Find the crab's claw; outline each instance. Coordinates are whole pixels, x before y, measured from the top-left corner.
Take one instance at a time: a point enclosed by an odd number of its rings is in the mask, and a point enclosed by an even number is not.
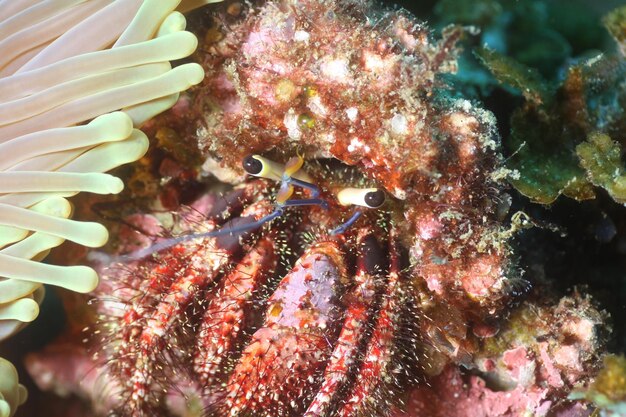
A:
[[[344,314],[342,327],[325,371],[323,379],[315,397],[308,407],[304,417],[319,417],[329,415],[331,408],[334,404],[340,404],[351,381],[352,374],[358,370],[359,360],[364,354],[361,350],[367,341],[368,333],[371,329],[370,324],[375,317],[377,298],[384,289],[384,256],[381,248],[377,240],[370,230],[362,229],[357,238],[359,249],[356,272],[353,278],[355,284],[343,299],[349,300],[349,305]]]
[[[342,310],[340,299],[347,279],[347,271],[344,254],[335,242],[322,242],[315,245],[304,254],[296,265],[281,281],[273,295],[268,301],[265,322],[252,336],[229,380],[226,407],[231,415],[278,416],[290,416],[304,412],[307,403],[320,382],[320,378],[332,351],[332,347],[338,335]]]

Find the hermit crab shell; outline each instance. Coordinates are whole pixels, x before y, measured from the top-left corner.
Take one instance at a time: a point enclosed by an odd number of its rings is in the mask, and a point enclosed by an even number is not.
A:
[[[508,233],[500,226],[501,214],[507,210],[505,198],[500,198],[499,143],[494,116],[466,100],[450,98],[440,75],[456,70],[457,42],[464,32],[456,27],[447,28],[436,41],[425,26],[405,12],[380,12],[367,2],[338,0],[326,2],[306,1],[278,2],[247,9],[237,16],[226,13],[216,16],[198,56],[208,73],[201,87],[194,92],[192,103],[197,112],[189,115],[199,145],[207,159],[204,167],[221,179],[236,183],[243,180],[241,162],[248,154],[259,154],[283,163],[300,152],[308,162],[325,157],[356,169],[368,186],[384,189],[395,201],[394,214],[400,240],[410,253],[415,282],[442,305],[452,306],[463,327],[469,322],[481,325],[497,316],[511,295],[508,279],[518,278],[509,265]],[[337,189],[348,186],[338,175],[335,183],[326,186]]]

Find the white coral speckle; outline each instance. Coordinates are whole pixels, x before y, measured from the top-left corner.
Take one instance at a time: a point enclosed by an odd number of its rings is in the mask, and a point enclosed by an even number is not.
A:
[[[358,109],[355,107],[351,107],[345,110],[346,114],[346,115],[350,121],[354,122],[355,121],[356,121],[358,114]]]
[[[284,125],[287,129],[287,132],[290,139],[296,140],[301,137],[302,133],[298,125],[298,116],[292,108],[285,115],[283,121]]]
[[[321,74],[332,81],[340,83],[347,83],[351,80],[351,76],[347,59],[343,58],[336,59],[330,59],[323,62],[320,66]]]
[[[310,39],[310,35],[309,33],[305,31],[299,30],[294,33],[294,40],[300,42],[304,42],[308,43],[309,39]]]
[[[395,114],[391,120],[391,130],[393,134],[398,135],[406,135],[408,132],[408,122],[406,117],[402,114]]]
[[[357,137],[353,137],[355,138],[352,138],[350,143],[346,149],[350,152],[354,152],[361,149],[365,151],[366,152],[370,152],[371,148],[362,141]]]

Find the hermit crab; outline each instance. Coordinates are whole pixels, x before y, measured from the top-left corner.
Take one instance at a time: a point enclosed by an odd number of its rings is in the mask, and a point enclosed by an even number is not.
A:
[[[211,193],[192,204],[194,212],[179,207],[167,228],[144,215],[136,217],[141,245],[120,236],[116,255],[107,262],[96,304],[100,317],[96,332],[96,367],[107,378],[106,388],[91,397],[107,396],[107,407],[129,416],[181,414],[180,401],[208,416],[384,416],[401,403],[405,389],[427,375],[437,373],[448,363],[467,364],[480,339],[497,334],[499,314],[516,293],[508,283],[515,273],[509,262],[508,232],[500,220],[508,205],[501,194],[497,134],[493,117],[470,102],[450,97],[439,74],[455,71],[456,44],[464,29],[448,28],[436,42],[426,27],[402,11],[379,11],[363,0],[276,0],[247,8],[226,3],[209,26],[198,58],[208,74],[201,86],[182,99],[167,117],[153,122],[152,128],[164,127],[172,117],[180,119],[205,156],[204,170],[234,187],[220,198]],[[146,240],[148,224],[156,231]]]
[[[209,37],[200,57],[208,76],[187,104],[198,142],[208,159],[204,167],[225,181],[242,182],[183,232],[126,255],[128,273],[109,273],[104,279],[125,290],[123,315],[110,320],[109,363],[121,394],[121,410],[133,416],[155,414],[167,401],[167,395],[189,380],[207,415],[300,416],[349,416],[385,414],[404,386],[419,379],[418,368],[439,367],[449,361],[466,362],[478,337],[494,334],[497,316],[511,295],[506,283],[509,270],[505,230],[498,224],[497,138],[492,117],[466,101],[446,98],[436,74],[454,69],[454,50],[462,29],[449,29],[437,44],[431,41],[426,29],[402,13],[375,13],[366,3],[350,1],[273,2],[241,12],[239,21],[227,16],[208,31],[224,34]]]
[[[329,415],[355,415],[372,408],[371,400],[392,391],[396,362],[401,354],[396,347],[397,338],[410,336],[405,320],[410,306],[407,280],[402,278],[404,265],[392,218],[393,210],[382,209],[385,199],[382,189],[346,187],[335,192],[330,186],[333,172],[347,182],[350,174],[317,162],[309,174],[300,169],[304,161],[299,157],[291,159],[284,167],[261,156],[249,156],[242,163],[250,174],[280,181],[274,209],[264,190],[268,188],[267,180],[253,180],[224,197],[223,203],[212,208],[201,225],[214,230],[167,239],[124,257],[136,264],[121,280],[137,290],[123,314],[116,326],[115,346],[110,367],[120,376],[125,402],[121,408],[131,415],[153,414],[161,392],[153,387],[166,386],[172,370],[158,369],[166,363],[186,362],[199,388],[205,408],[216,415]],[[345,223],[335,227],[336,215],[352,206],[359,207]],[[310,198],[294,198],[296,187],[306,188]],[[289,254],[289,248],[302,246],[307,240],[305,252]],[[180,346],[191,342],[194,346],[180,358]],[[304,213],[286,213],[302,206],[312,206]],[[268,231],[259,232],[270,221]],[[133,277],[138,271],[148,274]]]

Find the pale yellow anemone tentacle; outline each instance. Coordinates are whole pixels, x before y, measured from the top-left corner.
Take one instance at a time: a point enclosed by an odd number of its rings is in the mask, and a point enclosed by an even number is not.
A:
[[[150,63],[163,62],[184,58],[193,52],[197,46],[197,38],[189,32],[175,32],[162,37],[139,43],[118,48],[93,52],[65,59],[40,68],[11,75],[0,80],[0,100],[5,101],[23,97],[46,89],[61,83],[96,74],[117,69],[142,65]]]
[[[175,11],[168,15],[159,28],[156,36],[157,38],[162,37],[185,30],[186,26],[186,20],[183,14],[179,12]]]
[[[155,115],[173,106],[179,98],[179,94],[177,93],[163,97],[133,106],[124,108],[124,112],[130,116],[136,126],[140,126]],[[176,11],[169,14],[161,24],[157,32],[157,38],[168,38],[178,33],[187,33],[183,32],[186,27],[186,19],[181,13]]]
[[[32,259],[39,258],[41,253],[46,252],[50,249],[58,246],[65,241],[63,238],[39,232],[30,235],[26,238],[4,249],[0,249],[0,253],[11,256],[27,259]],[[2,292],[0,296],[0,302],[7,301],[2,297],[6,296],[6,292]],[[1,283],[0,281],[0,288],[7,288]]]
[[[22,55],[24,50],[37,50],[40,46],[48,44],[53,40],[71,28],[75,21],[84,19],[109,4],[113,0],[91,0],[63,10],[57,15],[48,18],[14,33],[0,41],[0,50],[5,52],[0,58],[0,68],[4,68],[15,59]],[[18,68],[22,66],[36,55],[31,55],[30,58],[25,60]]]
[[[55,162],[55,170],[62,172],[104,172],[124,164],[135,161],[143,156],[147,151],[149,142],[144,133],[135,129],[128,139],[117,142],[105,143],[87,150],[83,149],[73,150],[74,154],[67,151],[63,153],[65,160],[61,163],[55,158],[33,158],[29,162],[40,162],[40,164],[21,164],[26,168],[34,166],[38,171],[46,168],[45,163]],[[71,192],[43,193],[19,193],[0,195],[0,203],[11,204],[21,207],[28,207],[51,196],[68,197],[75,195],[77,191]]]
[[[66,288],[78,292],[84,293],[92,291],[96,286],[98,282],[98,278],[96,272],[91,268],[84,266],[79,266],[63,267],[31,261],[0,254],[0,263],[2,267],[0,271],[5,277],[21,280],[30,280],[45,284],[49,284]]]
[[[27,298],[21,298],[1,305],[0,303],[0,320],[15,320],[23,322],[31,322],[36,318],[39,312],[39,305],[33,299]],[[4,255],[0,255],[1,258]]]
[[[70,7],[85,1],[86,0],[45,0],[33,5],[26,9],[20,11],[0,23],[0,39],[4,39],[14,33],[19,32],[22,28],[29,27],[37,23],[57,14]]]
[[[176,9],[181,0],[0,0],[0,340],[12,334],[36,317],[44,292],[44,283],[80,292],[90,292],[98,283],[97,272],[86,266],[64,267],[40,263],[50,250],[68,239],[86,246],[95,247],[105,244],[108,234],[101,224],[71,220],[72,205],[65,199],[79,192],[115,193],[123,189],[121,181],[103,172],[142,157],[148,146],[148,138],[136,128],[155,115],[174,105],[180,93],[203,79],[203,69],[194,63],[171,69],[170,61],[188,57],[197,48],[197,38],[185,30],[185,18]],[[25,391],[17,384],[17,375],[11,365],[0,359],[0,417],[10,417],[25,399]],[[188,10],[214,1],[183,1],[178,10]]]
[[[17,172],[12,171],[0,172],[0,193],[7,193],[40,192],[87,192],[99,194],[116,194],[122,191],[124,185],[120,179],[109,174],[89,173],[42,172],[36,171]]]
[[[79,100],[86,96],[92,96],[99,93],[121,87],[128,86],[142,82],[148,79],[152,79],[164,74],[171,69],[169,63],[162,62],[127,68],[124,68],[90,76],[58,84],[50,88],[32,95],[0,104],[0,125],[7,125],[33,117],[72,101]]]
[[[47,233],[67,239],[88,247],[99,247],[105,244],[108,238],[108,233],[106,228],[99,223],[89,222],[81,222],[35,212],[27,209],[6,204],[0,204],[0,225],[8,226],[22,229],[30,231],[37,231]]]
[[[104,143],[118,141],[128,138],[133,130],[132,120],[124,113],[116,112],[100,116],[85,125],[73,127],[53,129],[37,132],[13,139],[0,145],[0,155],[4,156],[0,162],[0,170],[10,168],[18,163],[40,155],[50,154],[69,149],[78,149],[91,146],[95,146]]]
[[[6,338],[16,333],[23,328],[27,324],[34,319],[39,312],[39,306],[43,300],[45,294],[45,290],[43,286],[39,285],[37,289],[25,297],[24,298],[28,301],[24,303],[20,303],[10,302],[13,306],[14,311],[7,315],[7,318],[0,320],[0,339]],[[0,380],[2,376],[0,373]]]
[[[29,50],[21,52],[11,61],[3,67],[0,71],[0,77],[6,77],[16,73],[19,69],[34,57],[46,48],[52,43],[52,40],[45,42],[38,46]]]
[[[57,199],[49,198],[29,206],[29,209],[36,213],[44,214],[52,216],[65,218],[70,216],[71,212],[71,205],[64,199]],[[0,248],[8,244],[20,241],[21,240],[28,236],[28,230],[0,225]]]
[[[110,170],[120,165],[135,161],[140,158],[146,153],[149,142],[146,135],[139,130],[134,129],[129,137],[121,141],[104,143],[98,146],[87,149],[79,149],[79,153],[75,154],[69,159],[58,166],[57,170],[63,172],[102,172]]]
[[[10,139],[10,138],[27,134],[44,129],[51,119],[62,125],[71,125],[107,112],[148,101],[187,89],[192,85],[198,84],[204,78],[204,72],[198,64],[183,64],[162,75],[126,86],[114,88],[61,105],[51,110],[21,121],[0,127],[0,143]]]
[[[105,48],[116,40],[126,27],[141,5],[142,0],[117,0],[77,24],[58,38],[48,47],[18,70],[25,71],[44,66],[62,59]]]
[[[0,417],[12,417],[16,409],[26,401],[27,397],[27,392],[24,386],[19,383],[17,371],[11,363],[0,357]]]
[[[27,9],[33,5],[41,1],[42,0],[0,0],[0,21],[4,21],[22,11]]]
[[[124,108],[124,112],[129,116],[135,125],[140,127],[147,121],[155,116],[172,107],[179,99],[179,93],[170,95],[136,105]]]
[[[24,259],[35,259],[41,257],[51,249],[60,245],[65,239],[43,233],[37,232],[29,236],[25,239],[7,248],[0,250],[0,254],[11,256]],[[6,303],[12,300],[28,296],[41,286],[41,283],[29,280],[8,279],[0,280],[0,303]]]
[[[118,47],[143,41],[150,38],[154,37],[162,23],[170,13],[174,11],[180,2],[180,0],[145,0],[134,18],[127,28],[120,36],[113,47]]]

